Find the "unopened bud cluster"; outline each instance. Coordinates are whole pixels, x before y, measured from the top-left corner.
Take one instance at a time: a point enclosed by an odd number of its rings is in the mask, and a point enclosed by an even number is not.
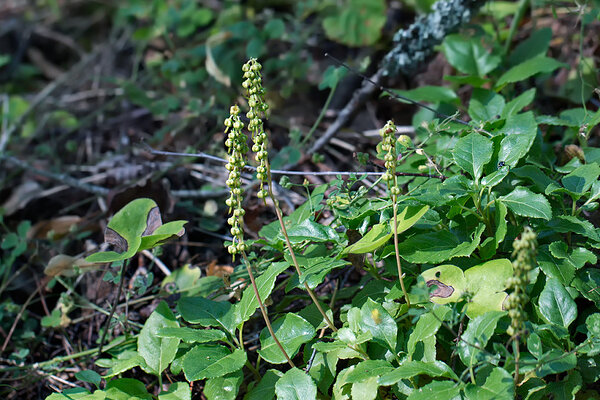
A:
[[[380,134],[382,137],[382,143],[381,148],[384,153],[384,164],[386,171],[382,177],[383,180],[386,181],[388,188],[393,196],[396,196],[400,194],[400,190],[397,185],[396,176],[397,161],[396,144],[396,136],[395,138],[396,127],[392,121],[388,121],[386,125],[380,130]]]
[[[248,152],[247,139],[243,131],[244,126],[239,116],[240,111],[239,106],[235,105],[230,108],[230,116],[224,121],[225,131],[228,135],[225,143],[228,150],[228,163],[225,168],[230,172],[226,183],[230,190],[230,197],[225,201],[231,213],[228,223],[231,227],[230,231],[233,238],[232,244],[227,247],[230,254],[235,254],[246,250],[247,245],[243,241],[243,217],[245,212],[242,206],[242,188],[241,173],[246,164],[246,153]]]
[[[264,130],[263,123],[268,106],[265,100],[265,90],[262,85],[262,77],[260,71],[262,66],[255,58],[251,58],[242,68],[244,81],[242,83],[243,88],[245,89],[248,101],[249,110],[245,116],[249,119],[248,128],[251,133],[253,143],[252,150],[255,154],[256,160],[258,162],[257,171],[257,177],[261,182],[259,191],[256,195],[260,198],[265,198],[268,193],[264,186],[268,184],[269,170],[267,143],[267,135]]]
[[[527,318],[524,308],[528,301],[528,297],[525,292],[527,284],[529,283],[528,274],[532,269],[535,263],[537,248],[537,239],[536,234],[530,227],[526,227],[520,237],[515,240],[513,244],[513,276],[507,280],[507,288],[512,291],[504,303],[511,319],[511,324],[506,331],[511,337],[523,331],[523,325]]]

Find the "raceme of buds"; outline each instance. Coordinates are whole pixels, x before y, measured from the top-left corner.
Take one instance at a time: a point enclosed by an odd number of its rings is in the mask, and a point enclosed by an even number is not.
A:
[[[242,67],[244,81],[241,83],[246,92],[248,102],[249,110],[246,115],[249,120],[248,128],[251,133],[253,143],[252,150],[256,155],[256,160],[259,164],[257,168],[257,177],[261,183],[257,196],[264,199],[268,193],[264,186],[268,184],[269,170],[267,143],[267,135],[264,130],[263,123],[263,118],[266,118],[266,113],[268,106],[265,100],[265,90],[262,86],[262,77],[260,71],[262,68],[261,64],[253,57]]]
[[[228,220],[228,223],[231,227],[230,231],[233,238],[232,244],[228,246],[229,253],[233,255],[242,251],[245,251],[247,246],[244,242],[243,237],[243,217],[245,212],[242,206],[242,188],[241,173],[246,164],[246,153],[248,152],[247,139],[243,131],[244,125],[239,116],[240,111],[239,106],[235,105],[230,108],[230,116],[224,122],[227,137],[225,144],[228,150],[228,163],[225,168],[230,172],[226,183],[230,190],[230,197],[225,201],[232,215]]]
[[[382,143],[381,148],[384,153],[384,164],[386,171],[382,178],[386,182],[391,194],[394,196],[400,195],[400,190],[397,184],[396,176],[397,160],[396,146],[397,142],[395,135],[396,127],[392,121],[388,121],[386,125],[380,130],[380,134],[382,137]]]
[[[535,263],[537,248],[537,237],[535,232],[530,227],[526,227],[520,237],[513,242],[513,276],[507,280],[507,287],[511,292],[504,303],[511,319],[511,323],[506,332],[511,336],[518,334],[523,331],[523,325],[527,318],[524,308],[528,300],[525,290],[529,282],[528,275]]]

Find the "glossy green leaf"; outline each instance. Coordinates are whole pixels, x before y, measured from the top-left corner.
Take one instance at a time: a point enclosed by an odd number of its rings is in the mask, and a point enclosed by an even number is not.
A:
[[[534,193],[525,187],[518,187],[508,194],[499,198],[511,211],[517,215],[525,217],[539,218],[549,220],[552,218],[552,210],[549,202],[543,195]]]
[[[315,257],[296,255],[296,259],[302,272],[300,279],[298,279],[295,275],[290,282],[295,284],[295,287],[304,288],[304,283],[305,281],[312,290],[319,285],[332,270],[343,267],[350,264],[349,261],[337,259],[329,257]],[[293,265],[292,258],[286,255],[286,259],[290,266]]]
[[[470,99],[468,111],[469,115],[472,119],[483,123],[495,120],[499,118],[501,113],[505,107],[505,100],[503,96],[492,91],[485,89],[475,88]]]
[[[234,400],[236,399],[243,380],[243,373],[241,369],[232,373],[219,377],[208,379],[204,387],[203,393],[207,400]]]
[[[362,254],[374,251],[386,243],[393,235],[393,221],[374,225],[369,232],[363,236],[360,240],[344,249],[341,254],[342,256],[350,253],[355,254]],[[411,228],[429,210],[429,206],[408,206],[398,213],[397,220],[397,233],[399,234]]]
[[[207,327],[220,327],[233,334],[238,323],[235,318],[232,304],[228,302],[217,302],[201,297],[182,297],[177,304],[177,310],[183,319],[190,323],[197,324]]]
[[[501,116],[504,118],[515,115],[532,102],[535,96],[536,92],[536,88],[534,87],[524,92],[512,100],[508,102],[502,111]]]
[[[495,186],[502,182],[503,180],[508,174],[511,170],[506,166],[504,166],[484,177],[481,181],[482,185],[490,188]]]
[[[366,360],[358,363],[351,368],[346,376],[346,381],[349,383],[353,383],[362,381],[373,377],[377,378],[394,370],[394,367],[388,362],[384,360]]]
[[[302,345],[310,341],[315,336],[316,332],[314,326],[298,315],[290,313],[272,323],[273,330],[282,346],[290,358],[294,357]],[[260,338],[261,348],[258,352],[261,357],[272,364],[279,364],[286,363],[287,360],[266,328],[260,332]]]
[[[547,246],[542,246],[538,251],[537,260],[540,267],[544,273],[548,278],[554,278],[564,285],[569,285],[575,276],[575,270],[574,266],[566,262],[566,260],[557,259],[551,254]]]
[[[543,377],[553,374],[558,374],[573,369],[577,367],[577,357],[575,353],[571,353],[555,349],[551,349],[542,356],[538,361],[538,367],[536,371],[536,376]]]
[[[512,376],[507,371],[499,367],[495,367],[481,386],[469,384],[465,387],[465,394],[468,400],[513,400],[515,397],[514,387],[515,388],[514,382]]]
[[[279,379],[283,376],[283,372],[274,369],[270,369],[264,374],[263,374],[259,383],[251,389],[245,399],[246,400],[271,400],[275,398],[275,386]]]
[[[198,345],[193,348],[184,356],[183,363],[183,370],[187,380],[191,382],[204,379],[221,377],[241,369],[247,361],[246,354],[243,350],[237,349],[232,353],[228,348],[221,346]]]
[[[145,361],[143,357],[136,351],[130,350],[121,352],[116,359],[100,359],[96,361],[97,365],[109,369],[104,375],[105,378],[109,378],[118,375],[135,367],[141,366],[145,366]]]
[[[415,400],[452,399],[459,398],[460,394],[460,386],[453,382],[449,381],[434,381],[412,392],[407,398],[407,400]]]
[[[596,313],[589,315],[586,319],[586,326],[590,335],[596,337],[596,338],[600,338],[600,313]]]
[[[578,314],[576,304],[562,284],[555,278],[548,279],[544,288],[540,295],[538,300],[540,313],[546,321],[566,328],[574,321]]]
[[[476,248],[479,244],[485,226],[481,223],[473,233],[473,238],[469,241],[462,240],[450,231],[445,230],[416,234],[399,244],[399,253],[402,258],[411,263],[439,263],[457,257],[462,257],[469,256]]]
[[[275,281],[278,275],[288,268],[289,264],[286,262],[279,262],[273,263],[256,279],[256,284],[260,297],[263,302],[269,297],[274,287]],[[237,316],[236,320],[239,323],[247,321],[256,311],[259,306],[259,304],[252,286],[249,284],[244,290],[241,300],[234,306],[234,312]]]
[[[418,342],[422,342],[429,338],[434,336],[440,328],[442,323],[451,311],[448,307],[440,306],[420,316],[415,326],[413,331],[410,335],[407,345],[407,353],[409,357],[412,357]]]
[[[190,386],[187,382],[173,382],[166,391],[162,392],[158,395],[158,400],[192,400],[192,395],[191,391]]]
[[[597,182],[600,175],[600,166],[596,163],[591,163],[580,166],[566,176],[562,178],[561,182],[566,189],[570,191],[581,195],[587,192],[591,187],[594,182]]]
[[[384,307],[370,298],[368,298],[361,308],[361,318],[359,324],[361,331],[371,333],[373,338],[385,345],[391,352],[395,352],[398,328],[397,324]]]
[[[331,227],[319,224],[311,219],[307,219],[287,227],[287,232],[291,243],[298,243],[307,240],[314,242],[321,242],[332,241],[336,239],[337,235]],[[283,237],[281,237],[282,241]]]
[[[566,400],[577,399],[581,397],[579,393],[583,385],[581,373],[575,370],[569,372],[561,381],[549,383],[546,393],[552,395],[553,400]],[[589,399],[593,399],[594,397],[588,397]],[[596,392],[595,396],[599,396]]]
[[[92,394],[84,388],[77,387],[77,388],[64,389],[61,393],[53,393],[44,399],[47,400],[106,400],[106,392],[102,390],[97,390]]]
[[[600,307],[600,272],[598,269],[586,268],[577,273],[575,279],[572,281],[571,285],[577,289],[582,296],[591,301],[595,303],[597,307]]]
[[[551,179],[538,167],[531,165],[525,165],[517,168],[512,168],[510,172],[514,174],[518,177],[523,178],[532,184],[532,187],[535,191],[543,193],[549,185],[557,183]]]
[[[442,45],[442,49],[449,63],[458,70],[463,73],[483,77],[497,67],[501,61],[500,57],[489,53],[483,46],[479,38],[469,38],[456,34],[446,36]]]
[[[278,400],[299,400],[316,399],[317,393],[317,388],[311,377],[303,371],[297,368],[292,368],[285,373],[277,382],[275,385],[275,391]]]
[[[156,375],[161,374],[173,360],[175,357],[180,340],[179,338],[164,338],[157,335],[159,329],[168,327],[173,328],[180,327],[174,315],[165,301],[161,301],[157,307],[147,319],[138,336],[138,352],[143,357],[146,362],[147,367],[146,371]]]
[[[557,232],[564,233],[572,233],[581,235],[597,242],[600,241],[600,237],[592,223],[585,219],[579,217],[567,215],[559,215],[554,218],[548,223],[548,227]]]
[[[478,182],[482,174],[483,168],[491,159],[493,151],[492,141],[477,133],[474,132],[458,140],[454,149],[453,156],[455,161],[459,167],[468,173],[474,178],[475,182]]]
[[[529,59],[515,66],[510,69],[500,77],[496,84],[496,88],[500,88],[507,84],[521,81],[535,75],[542,73],[548,73],[553,71],[558,68],[566,67],[567,65],[556,60],[542,55],[534,58]]]
[[[143,382],[132,378],[120,378],[109,381],[106,386],[105,390],[107,397],[112,400],[152,400],[152,395],[148,393]]]
[[[480,349],[484,349],[489,341],[492,337],[497,324],[500,318],[507,314],[501,311],[491,311],[472,319],[471,319],[457,346],[459,356],[464,364],[470,366],[479,362],[478,357],[481,353]]]
[[[570,252],[567,244],[561,241],[550,243],[549,250],[553,256],[558,259],[563,259],[574,268],[578,269],[582,268],[585,264],[589,263],[593,265],[597,263],[597,256],[592,252],[585,248],[579,247],[573,248]]]
[[[498,156],[498,161],[503,162],[510,167],[515,167],[520,159],[527,155],[537,135],[537,124],[531,111],[525,113],[509,116],[506,121],[503,127],[494,134],[498,135],[503,134],[504,136],[500,143],[500,148]]]
[[[161,338],[177,338],[186,343],[203,343],[221,340],[227,337],[223,331],[211,329],[196,329],[185,327],[164,327],[157,330],[156,335]]]
[[[433,362],[411,361],[406,361],[392,371],[382,375],[379,379],[379,384],[382,386],[388,386],[393,385],[403,379],[409,379],[418,375],[424,375],[432,377],[444,377],[453,379],[458,381],[458,377],[456,375],[448,365],[441,361],[437,360]]]

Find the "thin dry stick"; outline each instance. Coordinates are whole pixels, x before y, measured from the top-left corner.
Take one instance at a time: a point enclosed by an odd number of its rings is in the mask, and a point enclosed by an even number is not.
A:
[[[279,202],[274,195],[272,189],[272,183],[270,171],[270,167],[267,160],[267,176],[269,197],[272,199],[279,223],[286,241],[286,245],[289,251],[299,279],[301,278],[301,272],[293,249],[284,223],[282,213],[279,206]],[[313,291],[305,281],[304,286],[312,300],[324,318],[328,326],[336,333],[337,329],[331,321],[319,303]]]
[[[272,327],[265,307],[261,299],[249,261],[244,250],[241,254],[243,258],[251,281],[252,287],[259,304],[260,309],[268,330],[280,350],[285,357],[289,365],[293,368],[295,368],[295,365],[279,341]]]

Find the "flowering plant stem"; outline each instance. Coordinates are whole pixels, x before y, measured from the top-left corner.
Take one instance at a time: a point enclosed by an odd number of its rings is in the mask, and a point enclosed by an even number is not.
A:
[[[271,176],[270,171],[270,167],[267,161],[268,194],[273,202],[275,211],[284,237],[286,241],[286,245],[291,257],[300,281],[301,275],[301,271],[298,263],[285,226],[281,210],[279,206],[279,203],[273,193]],[[312,290],[305,281],[304,286],[315,305],[323,317],[326,323],[332,331],[337,332],[337,329],[327,315],[319,303],[313,290]]]
[[[242,251],[241,254],[247,269],[251,282],[252,287],[258,302],[260,310],[269,332],[273,338],[276,344],[286,359],[289,365],[293,368],[295,368],[295,365],[281,344],[276,335],[273,329],[264,304],[261,299],[251,267],[245,251]]]
[[[399,253],[398,231],[397,210],[397,196],[392,194],[393,212],[393,230],[394,244],[395,254],[397,265],[400,285],[405,298],[406,303],[408,308],[410,308],[410,302],[408,294],[404,284],[402,268]]]

